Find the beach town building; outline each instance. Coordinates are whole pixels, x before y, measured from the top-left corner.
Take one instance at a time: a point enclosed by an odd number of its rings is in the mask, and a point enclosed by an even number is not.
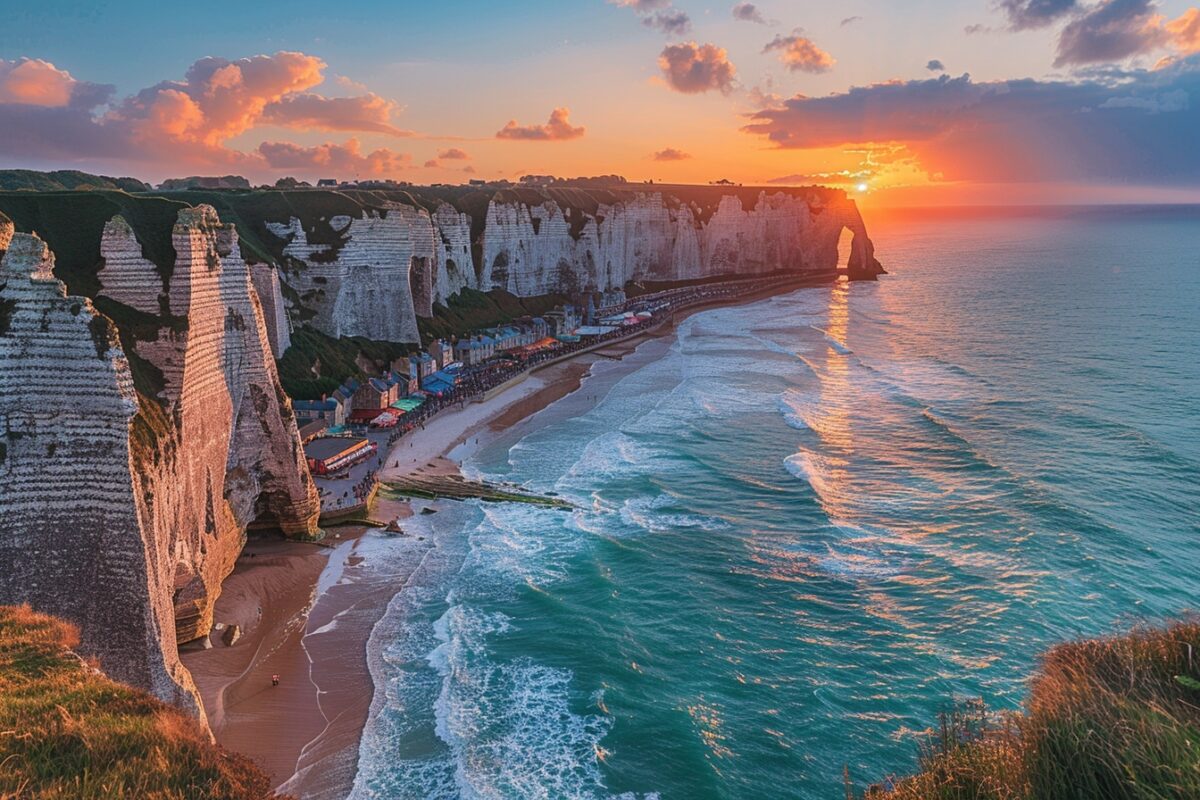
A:
[[[453,347],[443,339],[433,340],[427,349],[427,351],[434,361],[436,370],[442,370],[456,361],[453,351]]]
[[[544,319],[551,328],[549,335],[559,337],[573,334],[575,330],[582,324],[582,319],[577,307],[571,304],[566,304],[561,307],[545,314]]]
[[[495,340],[483,334],[472,337],[460,340],[454,346],[455,359],[468,367],[478,366],[495,356]]]
[[[293,402],[293,408],[299,426],[316,421],[325,421],[331,428],[344,424],[346,415],[346,407],[344,402],[340,400],[336,395],[323,397],[319,400],[311,401],[298,400]]]
[[[361,384],[354,394],[353,399],[353,409],[348,416],[349,421],[358,423],[369,422],[389,407],[388,406],[398,398],[397,384],[391,383],[384,378],[371,378]]]
[[[349,467],[370,458],[377,450],[377,445],[365,438],[333,436],[313,439],[304,446],[305,457],[311,472],[315,475],[326,475]]]
[[[298,431],[302,444],[306,444],[326,432],[330,426],[324,419],[317,419],[299,426]]]
[[[409,357],[410,365],[409,374],[414,376],[420,381],[432,375],[438,368],[435,360],[427,351]]]
[[[338,388],[331,396],[343,405],[343,416],[347,416],[352,409],[352,400],[355,393],[360,385],[359,381],[353,379],[349,379]]]

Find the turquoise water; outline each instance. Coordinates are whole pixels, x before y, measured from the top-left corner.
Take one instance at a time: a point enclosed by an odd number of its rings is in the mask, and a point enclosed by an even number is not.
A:
[[[377,629],[372,645],[380,694],[364,739],[356,796],[422,798],[825,798],[841,796],[843,766],[859,784],[913,768],[919,732],[955,697],[982,696],[995,707],[1017,707],[1038,652],[1053,642],[1176,614],[1200,599],[1200,216],[1193,210],[1124,210],[876,220],[871,231],[891,275],[875,284],[836,285],[695,315],[669,341],[648,345],[626,366],[602,364],[581,392],[475,454],[467,470],[565,496],[580,505],[575,514],[513,505],[460,505],[417,520],[438,543]]]

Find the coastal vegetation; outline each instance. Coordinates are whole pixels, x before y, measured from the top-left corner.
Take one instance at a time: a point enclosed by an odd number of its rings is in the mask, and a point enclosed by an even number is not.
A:
[[[90,800],[94,799],[185,800],[202,797],[211,800],[285,800],[272,792],[269,777],[248,759],[213,744],[206,730],[191,716],[138,690],[110,680],[71,651],[79,636],[72,625],[23,607],[0,607],[0,798],[7,800]]]
[[[278,362],[279,378],[285,392],[293,399],[316,399],[333,392],[349,378],[363,379],[389,369],[393,361],[412,352],[416,348],[410,345],[372,340],[361,337],[343,337],[335,338],[309,327],[296,327],[291,336],[291,345]]]
[[[0,170],[0,190],[55,191],[84,191],[98,189],[120,190],[131,192],[149,191],[150,186],[135,178],[123,177],[118,178],[103,176],[72,170],[62,170],[46,172],[22,169]]]
[[[968,703],[944,714],[922,749],[918,774],[869,788],[863,800],[1086,800],[1096,798],[1151,800],[1200,797],[1200,619],[1190,619],[1162,628],[1136,630],[1126,635],[1060,644],[1047,652],[1031,682],[1029,699],[1023,712],[990,713],[981,703]]]

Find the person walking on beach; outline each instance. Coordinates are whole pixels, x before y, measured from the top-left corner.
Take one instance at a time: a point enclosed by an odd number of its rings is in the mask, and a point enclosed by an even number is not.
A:
[[[280,682],[279,674],[273,674],[271,677],[272,686],[278,686]]]

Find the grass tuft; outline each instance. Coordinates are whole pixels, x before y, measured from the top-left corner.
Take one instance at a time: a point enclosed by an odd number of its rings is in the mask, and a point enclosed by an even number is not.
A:
[[[1025,713],[991,714],[977,702],[942,717],[939,728],[922,749],[919,774],[867,790],[865,800],[1090,800],[1094,798],[1141,800],[1200,798],[1200,621],[1191,618],[1160,629],[1138,629],[1126,635],[1061,644],[1048,651],[1030,685],[1030,696]]]
[[[108,679],[70,651],[79,641],[74,626],[24,607],[0,607],[0,800],[252,800],[275,799],[268,776],[246,758],[214,745],[196,720],[138,690]]]

